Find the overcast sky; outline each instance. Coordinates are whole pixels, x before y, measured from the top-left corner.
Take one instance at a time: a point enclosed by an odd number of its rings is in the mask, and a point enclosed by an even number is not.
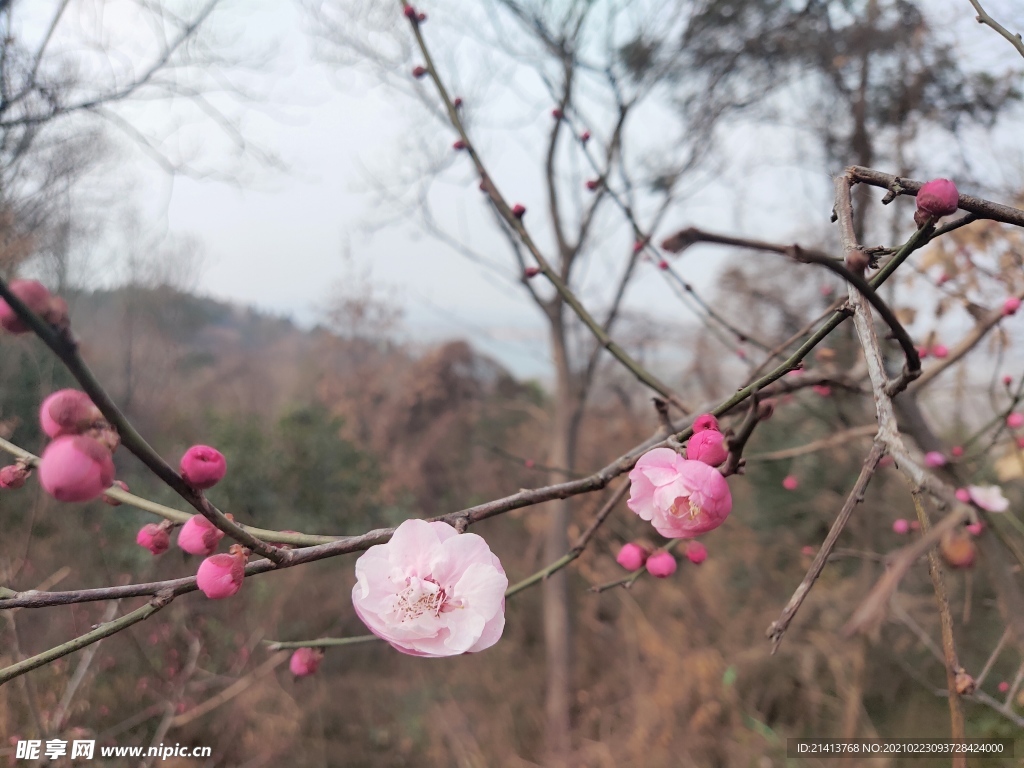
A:
[[[413,136],[418,105],[356,70],[332,71],[313,56],[308,20],[295,3],[278,0],[232,0],[214,20],[220,33],[240,49],[276,48],[264,66],[242,78],[262,94],[260,99],[237,109],[247,136],[282,157],[284,171],[248,163],[236,184],[169,176],[126,142],[113,176],[127,187],[147,227],[173,235],[187,234],[200,242],[204,258],[199,291],[313,322],[335,283],[366,271],[379,292],[404,309],[406,336],[420,341],[464,336],[523,375],[542,375],[547,369],[543,329],[535,308],[517,283],[505,242],[494,231],[468,163],[437,191],[444,217],[458,225],[461,237],[500,267],[498,271],[480,266],[421,232],[412,221],[366,228],[383,217],[379,199],[371,190],[375,179],[388,184],[390,168],[399,179],[410,162],[409,146],[420,146],[435,156],[447,151],[453,136],[432,129]],[[813,147],[792,132],[740,130],[726,139],[731,166],[724,183],[710,183],[689,198],[684,211],[667,219],[655,240],[695,222],[706,228],[753,233],[766,237],[796,237],[821,228],[828,219],[830,180]],[[509,199],[527,204],[527,224],[540,223],[544,201],[541,182],[543,134],[550,124],[550,103],[515,98],[511,105],[519,119],[514,131],[490,131],[479,146],[496,182]],[[652,265],[645,265],[630,291],[627,306],[684,322],[688,316]],[[603,285],[629,253],[628,235],[612,231],[588,271],[588,300],[600,305]],[[687,278],[707,293],[725,256],[704,252],[683,262]],[[1000,44],[990,31],[965,26],[965,55]],[[189,134],[200,154],[207,139],[216,147],[217,129],[206,124]],[[134,113],[141,121],[159,123],[166,116],[158,104]],[[969,19],[968,2],[943,3],[951,15]],[[424,32],[449,21],[433,11]]]

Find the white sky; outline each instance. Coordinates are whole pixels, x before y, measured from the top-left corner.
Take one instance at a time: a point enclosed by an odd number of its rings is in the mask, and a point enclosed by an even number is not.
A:
[[[244,186],[169,177],[137,151],[127,147],[116,171],[117,184],[125,184],[146,222],[171,234],[190,234],[202,243],[206,261],[198,290],[216,297],[250,304],[310,322],[336,282],[353,274],[343,255],[349,251],[358,270],[368,270],[379,289],[404,308],[406,333],[417,341],[466,336],[521,375],[541,375],[547,370],[542,321],[523,290],[400,221],[369,232],[364,225],[381,217],[367,180],[384,169],[395,169],[397,179],[411,162],[405,148],[420,142],[438,156],[447,150],[453,136],[429,130],[414,134],[419,105],[351,69],[331,80],[326,66],[313,59],[307,20],[295,3],[278,0],[235,0],[223,10],[221,25],[240,44],[274,43],[279,48],[267,67],[247,77],[266,98],[242,108],[247,134],[280,155],[288,167],[284,172],[247,165]],[[745,130],[729,138],[733,181],[742,170],[742,188],[711,184],[688,202],[684,213],[669,218],[657,234],[662,237],[687,224],[770,237],[794,237],[819,230],[828,221],[830,180],[811,150],[798,156],[804,168],[796,168],[797,140],[785,131]],[[527,224],[540,223],[544,202],[540,184],[542,131],[550,125],[549,104],[539,101],[529,107],[515,133],[495,131],[480,144],[491,173],[508,198],[528,205]],[[466,238],[515,275],[504,241],[493,231],[467,160],[461,184],[439,186],[439,207],[445,220],[459,223]],[[630,290],[628,307],[686,321],[687,314],[653,267],[647,265]],[[613,269],[628,255],[629,239],[612,232],[590,269],[588,301],[600,306],[605,268]],[[686,259],[686,277],[710,297],[713,278],[725,255],[704,250]],[[968,46],[986,50],[1006,43],[973,24],[962,33]],[[207,135],[216,142],[216,130],[208,125],[189,135],[199,151]],[[161,122],[165,106],[143,106],[142,121]],[[446,21],[433,14],[424,31]]]

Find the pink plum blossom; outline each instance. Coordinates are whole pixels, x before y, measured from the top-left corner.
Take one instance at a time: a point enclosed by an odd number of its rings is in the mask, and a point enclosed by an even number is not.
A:
[[[686,459],[700,461],[712,466],[717,466],[723,463],[727,458],[728,454],[722,433],[714,429],[709,429],[694,433],[686,445]]]
[[[23,487],[32,471],[25,466],[20,464],[14,464],[0,468],[0,489],[17,489]]]
[[[956,212],[959,206],[959,196],[957,188],[951,180],[943,178],[938,178],[923,184],[916,196],[917,209],[918,215],[923,214],[922,218],[947,216]],[[919,226],[924,222],[919,222]]]
[[[1013,315],[1018,311],[1021,305],[1021,299],[1015,296],[1010,296],[1005,299],[1002,309],[1002,314],[1005,316]]]
[[[892,528],[893,532],[900,535],[904,535],[910,532],[910,524],[908,520],[901,518],[893,521]]]
[[[353,605],[357,614],[371,632],[389,643],[400,652],[416,656],[441,657],[481,651],[493,645],[500,639],[504,626],[504,595],[508,581],[500,562],[482,537],[471,533],[460,534],[448,523],[409,519],[399,525],[389,542],[371,547],[356,562],[357,581],[352,592]]]
[[[945,455],[937,451],[931,451],[925,454],[925,464],[929,467],[934,468],[944,466],[947,462]]]
[[[651,575],[660,578],[666,578],[674,574],[677,569],[677,562],[671,553],[664,551],[653,553],[646,562],[646,568]]]
[[[158,555],[164,553],[169,547],[170,543],[168,530],[165,526],[158,524],[151,523],[143,526],[139,531],[137,535],[136,542],[141,546],[147,549],[154,555]]]
[[[85,393],[75,389],[62,389],[48,396],[41,405],[39,415],[41,428],[46,435],[53,438],[69,434],[81,434],[103,419],[102,414]]]
[[[692,429],[695,434],[706,430],[711,430],[720,431],[717,419],[711,414],[701,414],[693,422]]]
[[[1016,412],[1011,412],[1006,418],[1006,424],[1011,429],[1018,429],[1024,425],[1024,413]]]
[[[57,438],[48,445],[41,457],[38,470],[39,480],[44,490],[59,501],[70,502],[81,502],[97,498],[112,484],[115,470],[110,452],[98,442],[88,437],[68,435]]]
[[[213,525],[208,519],[200,514],[196,514],[186,521],[179,532],[177,542],[179,547],[186,552],[195,555],[207,556],[212,554],[216,549],[224,533]]]
[[[324,655],[321,650],[304,647],[295,650],[290,659],[289,664],[289,668],[292,674],[296,677],[301,677],[313,674],[317,671]]]
[[[685,552],[687,559],[694,564],[698,565],[704,562],[707,558],[707,549],[703,544],[696,540],[692,540],[688,542]]]
[[[616,558],[616,562],[625,569],[631,571],[635,571],[641,569],[646,561],[649,553],[647,549],[635,543],[627,543],[622,546]]]
[[[239,591],[244,579],[244,571],[247,558],[246,550],[235,544],[231,552],[213,555],[203,560],[198,569],[196,577],[198,588],[210,599],[223,599],[233,596]]]
[[[41,316],[48,314],[52,298],[50,293],[40,282],[33,280],[12,280],[8,286],[11,292],[34,313]],[[10,305],[4,300],[0,298],[0,326],[9,332],[16,334],[26,333],[31,329],[18,316]]]
[[[787,475],[782,482],[783,487],[787,490],[792,491],[796,489],[800,485],[797,477],[793,475]]]
[[[203,445],[195,445],[188,449],[181,459],[180,466],[181,475],[189,485],[199,489],[208,489],[217,484],[226,475],[226,462],[224,456],[214,448]]]
[[[630,498],[626,505],[642,519],[650,521],[659,533],[668,538],[691,538],[714,529],[723,523],[732,508],[731,494],[726,480],[719,471],[702,462],[685,459],[670,448],[656,448],[643,455],[629,475],[631,483]]]
[[[1009,502],[1002,493],[1002,489],[998,486],[980,486],[972,485],[967,488],[971,501],[978,506],[990,512],[994,512],[998,513],[1005,512],[1009,507]]]

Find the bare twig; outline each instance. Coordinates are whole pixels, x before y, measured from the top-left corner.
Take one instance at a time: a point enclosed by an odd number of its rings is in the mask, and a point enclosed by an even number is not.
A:
[[[989,15],[984,9],[978,0],[969,0],[977,13],[976,21],[980,24],[987,25],[1012,44],[1020,54],[1024,58],[1024,41],[1019,33],[1012,33]]]

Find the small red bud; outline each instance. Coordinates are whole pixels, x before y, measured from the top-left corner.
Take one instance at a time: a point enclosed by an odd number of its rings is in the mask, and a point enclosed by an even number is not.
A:
[[[558,108],[554,108],[551,112],[552,117],[556,120],[560,120],[563,119],[564,115],[563,111]]]
[[[694,564],[698,565],[704,562],[707,558],[707,550],[704,545],[697,541],[691,540],[687,545],[685,552],[686,557]]]
[[[462,150],[466,149],[466,143],[461,139],[457,139],[453,144],[453,149],[458,150]]]
[[[460,97],[456,97],[453,102],[453,106],[456,108],[460,108],[462,106],[463,102],[462,98]]]
[[[579,137],[581,142],[585,144],[590,140],[591,136],[589,130],[585,130]]]
[[[425,22],[427,19],[427,14],[424,12],[419,12],[417,15],[417,20],[420,24],[421,23]]]
[[[413,6],[406,4],[403,9],[403,13],[408,19],[412,20],[416,20],[417,16],[417,13]]]
[[[511,211],[514,217],[518,219],[522,219],[526,211],[526,207],[520,203],[516,203],[512,208]]]
[[[662,259],[657,263],[660,270],[667,271],[669,268],[669,264],[666,260]]]
[[[799,486],[799,482],[796,476],[789,475],[784,478],[782,484],[786,490],[793,491]]]
[[[1015,314],[1019,309],[1021,305],[1021,299],[1015,296],[1010,296],[1005,299],[1002,309],[1002,314],[1005,316],[1009,316]]]
[[[413,76],[418,79],[422,78],[427,74],[428,70],[424,66],[418,65],[412,71]]]
[[[324,655],[322,650],[310,648],[298,648],[292,655],[290,659],[289,666],[290,671],[296,677],[304,677],[315,673],[318,669]]]
[[[962,457],[964,454],[964,450],[962,446],[957,445],[951,448],[951,455],[956,458]]]
[[[532,468],[536,465],[533,459],[527,459],[523,461],[526,468]]]
[[[1003,384],[1008,387],[1012,385],[1013,381],[1012,376],[1008,375],[1004,375],[1002,379]]]
[[[541,271],[539,267],[532,266],[525,268],[524,273],[525,277],[529,279],[537,276]]]
[[[943,359],[948,356],[949,352],[948,348],[944,345],[939,344],[937,345],[933,345],[930,351],[933,356],[938,359]]]
[[[928,182],[923,185],[916,195],[917,211],[924,220],[930,217],[940,217],[950,215],[956,212],[959,206],[959,196],[958,191],[954,183],[947,179],[940,178]]]
[[[596,191],[600,186],[600,180],[596,179],[590,179],[592,180],[587,180],[585,186],[590,191]]]

